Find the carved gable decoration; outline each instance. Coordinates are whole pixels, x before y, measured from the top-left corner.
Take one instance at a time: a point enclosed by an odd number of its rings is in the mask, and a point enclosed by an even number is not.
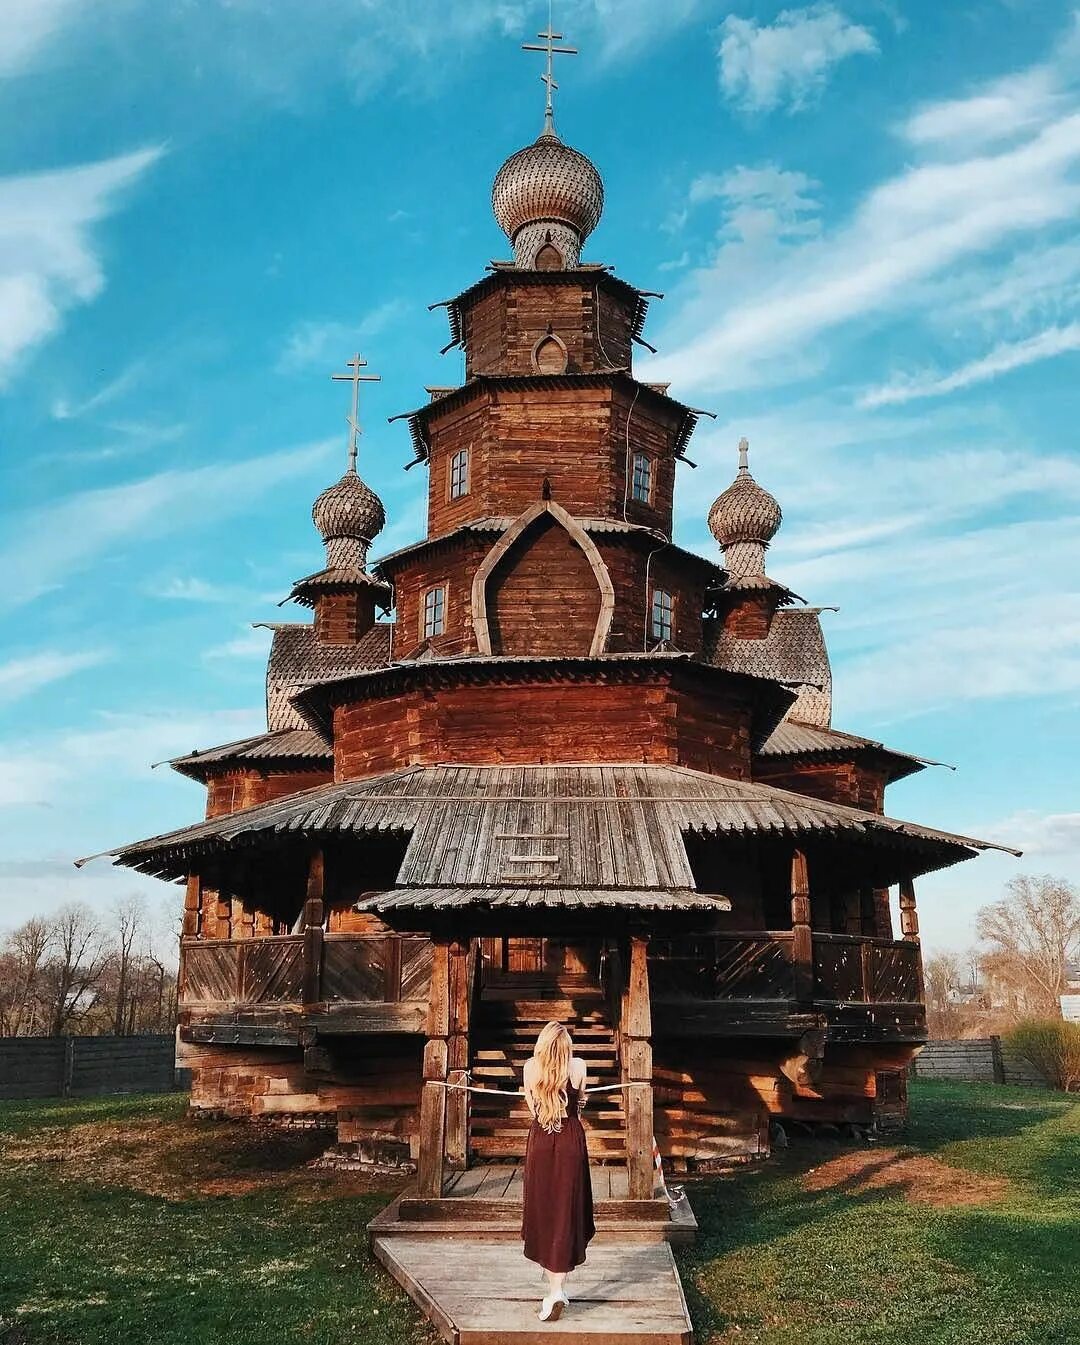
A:
[[[614,610],[614,591],[609,572],[597,548],[575,519],[553,500],[542,500],[525,511],[490,550],[474,577],[472,592],[473,625],[480,655],[528,655],[596,656],[604,652]]]

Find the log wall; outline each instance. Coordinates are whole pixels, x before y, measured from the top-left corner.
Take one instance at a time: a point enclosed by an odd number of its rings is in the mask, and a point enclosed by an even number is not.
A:
[[[210,775],[207,781],[207,817],[212,818],[333,781],[333,770],[320,768],[289,771],[265,772],[254,769],[236,769]]]
[[[872,768],[854,760],[819,762],[793,762],[789,759],[754,758],[754,779],[767,784],[831,802],[835,802],[879,813],[884,812],[884,796],[887,777],[884,771]]]
[[[669,675],[660,673],[652,680],[587,684],[561,680],[454,686],[430,685],[338,707],[333,714],[337,779],[357,778],[409,766],[451,761],[467,764],[511,764],[610,761],[613,741],[619,743],[622,760],[631,749],[641,761],[682,765],[745,780],[749,776],[750,708],[736,697],[724,697],[706,688],[678,685]]]

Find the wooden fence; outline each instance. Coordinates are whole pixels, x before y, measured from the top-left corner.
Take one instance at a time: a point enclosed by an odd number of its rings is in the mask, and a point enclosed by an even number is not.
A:
[[[0,1038],[0,1100],[63,1096],[80,1097],[120,1093],[172,1091],[176,1086],[174,1036],[170,1035],[24,1037]]]
[[[912,1076],[922,1079],[936,1079],[971,1082],[1007,1083],[1046,1088],[1046,1081],[1030,1062],[1003,1044],[1000,1037],[993,1036],[985,1039],[959,1040],[933,1040],[928,1042],[912,1064]]]

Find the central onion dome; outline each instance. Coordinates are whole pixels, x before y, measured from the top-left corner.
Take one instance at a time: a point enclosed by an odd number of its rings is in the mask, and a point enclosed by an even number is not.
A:
[[[332,568],[364,568],[369,544],[384,528],[386,519],[384,507],[378,496],[359,476],[354,466],[350,466],[343,476],[319,495],[312,508],[312,518],[324,541],[328,566]]]
[[[758,484],[750,473],[748,463],[748,442],[743,438],[739,444],[739,468],[735,480],[716,500],[709,511],[708,526],[725,553],[725,566],[734,576],[745,577],[764,574],[764,552],[778,531],[782,521],[782,511],[775,497]]]
[[[523,269],[569,269],[577,266],[581,247],[600,219],[604,201],[604,188],[599,172],[586,156],[564,143],[553,129],[546,129],[536,141],[511,155],[498,171],[493,185],[492,206],[496,219],[514,247],[516,264]]]

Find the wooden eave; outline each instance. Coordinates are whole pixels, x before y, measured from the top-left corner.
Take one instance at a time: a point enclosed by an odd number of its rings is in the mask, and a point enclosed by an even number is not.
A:
[[[376,601],[381,610],[387,611],[390,607],[390,586],[384,581],[364,571],[341,568],[326,568],[295,582],[286,601],[293,601],[313,609],[320,594],[338,592],[346,592],[359,588],[370,588],[379,591]]]
[[[661,671],[676,671],[746,691],[754,707],[752,747],[768,738],[796,698],[796,694],[776,679],[760,678],[712,666],[689,653],[673,652],[625,652],[588,656],[534,656],[464,655],[395,663],[389,666],[314,682],[294,694],[290,701],[306,722],[329,738],[332,733],[333,708],[349,700],[391,694],[414,686],[480,684],[505,681],[524,684],[570,679],[582,682],[643,680]]]
[[[684,451],[700,417],[712,413],[687,406],[659,390],[658,386],[637,380],[627,369],[617,368],[605,371],[553,374],[477,375],[453,391],[432,400],[421,407],[389,417],[388,424],[403,419],[408,422],[415,455],[405,470],[428,459],[430,448],[426,429],[433,414],[442,414],[466,404],[479,394],[504,390],[549,390],[624,386],[634,389],[636,395],[680,418],[674,441],[675,456],[687,461]]]
[[[511,263],[493,263],[490,272],[465,290],[452,298],[429,305],[429,312],[441,307],[446,309],[451,340],[439,352],[444,354],[463,342],[462,319],[465,310],[493,290],[510,284],[546,286],[565,285],[577,279],[586,281],[590,288],[602,287],[620,298],[628,299],[635,305],[630,330],[632,339],[652,350],[642,338],[650,298],[664,298],[661,292],[642,290],[615,276],[607,267],[597,264],[586,264],[570,270],[545,271],[522,269]]]
[[[379,776],[325,784],[108,851],[121,865],[177,881],[215,855],[334,836],[397,834],[408,838],[397,886],[695,891],[696,886],[683,840],[689,832],[731,839],[770,838],[793,845],[837,839],[875,846],[894,881],[948,866],[989,848],[1019,854],[999,844],[938,830],[750,781],[739,781],[677,766],[614,762],[606,765],[413,767]],[[530,818],[543,805],[566,834],[566,860],[558,877],[509,877],[501,871],[510,856],[490,841],[497,830],[513,831],[512,817]],[[609,846],[595,844],[594,835],[606,832],[618,841]]]
[[[956,769],[942,762],[893,749],[878,741],[834,729],[796,723],[779,725],[773,736],[778,739],[778,745],[771,748],[768,741],[754,755],[764,761],[783,761],[812,763],[826,761],[865,763],[870,766],[884,765],[890,783],[917,773],[929,766],[943,766],[948,769]]]
[[[276,730],[206,749],[196,750],[166,762],[178,773],[203,782],[211,775],[245,766],[261,769],[315,769],[333,764],[333,748],[315,729]]]

